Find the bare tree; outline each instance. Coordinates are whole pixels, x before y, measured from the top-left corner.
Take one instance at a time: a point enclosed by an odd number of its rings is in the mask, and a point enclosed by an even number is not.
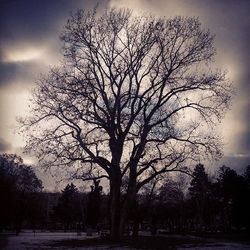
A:
[[[216,52],[213,45],[213,37],[209,31],[202,29],[198,19],[177,17],[170,19],[147,16],[134,16],[131,11],[112,9],[99,16],[95,11],[87,12],[80,10],[69,19],[61,38],[64,43],[63,51],[64,61],[61,66],[53,68],[49,74],[40,80],[33,94],[33,103],[30,115],[22,121],[24,129],[28,129],[27,149],[35,151],[43,166],[60,171],[66,170],[72,177],[85,180],[107,178],[110,184],[111,202],[111,236],[118,239],[122,234],[128,209],[140,188],[158,176],[170,171],[185,171],[187,162],[198,161],[202,155],[220,157],[219,139],[211,133],[211,128],[221,117],[230,102],[231,87],[224,73],[209,67]],[[121,204],[121,185],[126,179],[126,200]]]

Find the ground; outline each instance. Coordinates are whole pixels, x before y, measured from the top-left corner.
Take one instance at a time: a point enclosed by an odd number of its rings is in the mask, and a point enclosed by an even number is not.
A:
[[[7,250],[46,250],[50,249],[57,250],[68,250],[72,249],[77,250],[100,250],[109,249],[118,250],[141,249],[160,249],[164,250],[171,249],[177,249],[181,250],[186,249],[203,249],[208,250],[213,249],[220,250],[224,249],[228,250],[235,249],[250,249],[250,242],[240,242],[231,240],[219,239],[205,237],[186,235],[160,235],[153,237],[146,233],[142,233],[138,238],[127,238],[121,243],[117,243],[115,244],[106,239],[101,239],[97,234],[93,234],[93,236],[86,236],[85,232],[80,236],[73,232],[38,232],[26,231],[21,233],[19,236],[2,234],[0,237],[0,249]]]

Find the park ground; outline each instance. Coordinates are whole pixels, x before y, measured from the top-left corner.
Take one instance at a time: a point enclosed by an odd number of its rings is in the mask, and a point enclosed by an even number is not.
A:
[[[229,237],[225,238],[209,236],[204,237],[191,235],[159,235],[152,237],[148,233],[144,232],[141,233],[138,238],[131,238],[124,239],[122,243],[113,243],[106,239],[100,238],[97,234],[93,234],[93,236],[87,236],[83,232],[80,236],[73,232],[41,232],[23,231],[20,235],[0,234],[0,249],[7,250],[47,250],[51,249],[60,250],[58,249],[67,250],[73,249],[76,250],[95,250],[93,249],[100,250],[109,249],[118,250],[141,249],[160,249],[164,250],[173,249],[204,249],[208,250],[213,249],[219,250],[224,249],[228,250],[235,249],[250,249],[250,242],[245,240],[237,239],[233,239]]]

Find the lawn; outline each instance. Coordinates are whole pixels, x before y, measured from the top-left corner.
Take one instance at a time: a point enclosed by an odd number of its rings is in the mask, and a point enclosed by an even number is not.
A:
[[[181,235],[163,235],[151,236],[143,233],[138,237],[135,238],[131,237],[124,238],[120,243],[114,243],[108,239],[101,238],[96,234],[88,238],[84,232],[80,237],[74,232],[42,232],[34,233],[26,231],[17,236],[13,235],[9,235],[8,238],[1,236],[0,239],[0,249],[7,250],[45,250],[51,249],[60,250],[68,250],[72,249],[77,250],[91,250],[98,249],[96,250],[107,249],[119,250],[140,249],[157,249],[161,250],[176,249],[207,249],[205,250],[214,249],[225,249],[229,250],[234,249],[250,249],[250,243],[245,241],[221,238],[223,237],[213,237],[216,235],[209,236]]]

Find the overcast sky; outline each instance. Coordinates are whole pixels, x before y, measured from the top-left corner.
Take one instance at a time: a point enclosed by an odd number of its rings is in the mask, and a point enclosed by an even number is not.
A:
[[[1,119],[0,126],[0,152],[16,153],[21,154],[24,141],[18,134],[17,124],[15,120],[17,115],[26,115],[30,91],[35,85],[36,80],[41,73],[46,73],[50,66],[57,64],[60,60],[60,50],[62,45],[59,39],[60,32],[69,16],[70,12],[74,12],[78,8],[89,9],[99,3],[98,10],[114,7],[127,7],[132,9],[135,13],[150,12],[156,15],[171,17],[176,15],[189,16],[199,16],[203,27],[208,28],[216,35],[215,45],[217,49],[216,66],[228,70],[228,76],[233,82],[238,94],[234,97],[231,109],[226,115],[222,123],[218,128],[223,138],[225,144],[224,151],[224,156],[221,162],[216,164],[225,164],[236,169],[240,169],[250,164],[250,97],[249,69],[250,17],[249,13],[250,5],[250,0],[126,0],[114,0],[108,1],[88,0],[0,0],[0,115]],[[29,162],[29,157],[24,156],[25,160]]]

